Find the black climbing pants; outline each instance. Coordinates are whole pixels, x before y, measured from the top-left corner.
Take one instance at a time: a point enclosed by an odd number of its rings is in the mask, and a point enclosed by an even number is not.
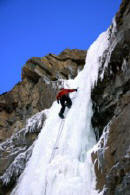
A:
[[[60,112],[60,113],[62,116],[64,112],[65,110],[66,105],[69,109],[71,107],[72,103],[72,102],[69,96],[67,95],[63,95],[60,99],[61,107],[62,105]]]

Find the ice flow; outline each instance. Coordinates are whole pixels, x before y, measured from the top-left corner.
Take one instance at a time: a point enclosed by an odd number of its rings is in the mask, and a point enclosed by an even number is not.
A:
[[[95,136],[93,130],[91,126],[92,108],[91,97],[91,90],[98,77],[99,63],[99,57],[101,57],[104,51],[108,46],[108,32],[104,32],[106,33],[102,33],[89,49],[87,53],[86,62],[84,69],[82,70],[74,80],[65,81],[65,85],[69,86],[69,88],[78,88],[78,92],[72,94],[73,102],[71,109],[66,111],[66,115],[65,120],[59,119],[58,113],[60,109],[60,105],[54,102],[49,110],[48,116],[35,144],[32,155],[29,160],[23,173],[20,177],[17,185],[13,191],[11,195],[88,195],[95,195],[99,193],[95,189],[95,176],[91,159],[91,151],[92,147],[96,144]]]

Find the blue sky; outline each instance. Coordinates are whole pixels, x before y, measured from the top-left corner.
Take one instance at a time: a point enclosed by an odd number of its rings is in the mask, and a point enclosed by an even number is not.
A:
[[[66,48],[75,49],[75,48],[82,49],[88,49],[92,42],[96,39],[99,34],[107,29],[111,23],[112,19],[117,11],[118,11],[121,0],[54,0],[0,0],[0,72],[0,94],[4,92],[9,91],[17,82],[21,80],[21,73],[22,67],[28,59],[34,56],[39,57],[45,56],[46,54],[51,53],[57,54]]]

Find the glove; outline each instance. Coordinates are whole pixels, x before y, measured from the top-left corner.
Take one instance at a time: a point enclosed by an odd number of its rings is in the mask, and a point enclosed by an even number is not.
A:
[[[75,89],[76,93],[78,90],[79,89]]]

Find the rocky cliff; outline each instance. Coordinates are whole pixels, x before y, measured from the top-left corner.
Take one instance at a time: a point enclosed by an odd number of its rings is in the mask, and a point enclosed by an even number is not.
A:
[[[130,194],[130,0],[124,0],[123,1],[112,25],[109,30],[110,36],[109,40],[110,44],[108,50],[104,52],[104,54],[100,60],[102,65],[99,74],[99,78],[97,84],[94,88],[92,92],[92,98],[93,102],[94,114],[92,120],[93,127],[94,127],[98,142],[97,148],[93,154],[93,161],[95,165],[95,170],[97,178],[97,187],[100,191],[104,189],[104,195],[120,195],[124,194],[126,195]],[[102,80],[102,74],[104,70],[104,77]],[[105,67],[107,63],[107,67]]]
[[[78,71],[82,69],[85,63],[86,51],[82,50],[75,49],[71,50],[70,49],[66,49],[57,56],[53,54],[50,54],[44,57],[34,57],[28,60],[23,67],[22,72],[22,82],[20,82],[9,92],[0,95],[0,142],[4,141],[5,139],[10,137],[13,133],[19,130],[25,126],[26,119],[27,119],[36,113],[46,108],[49,108],[54,100],[55,100],[55,96],[59,85],[65,85],[59,79],[64,79],[73,78],[76,76]]]
[[[130,113],[130,0],[123,0],[119,10],[116,15],[112,24],[108,30],[109,34],[109,48],[104,52],[103,56],[99,59],[100,67],[98,80],[92,91],[93,112],[92,123],[98,142],[92,154],[92,158],[96,175],[97,184],[96,186],[98,191],[103,191],[103,195],[130,195],[130,119],[129,121]],[[46,108],[49,108],[54,100],[58,87],[63,86],[62,79],[74,78],[83,67],[85,63],[86,51],[80,50],[71,50],[67,49],[57,56],[53,54],[51,54],[42,58],[34,57],[28,60],[24,66],[22,72],[22,82],[18,83],[11,91],[1,95],[0,98],[0,139],[1,143],[0,148],[0,155],[1,159],[0,164],[0,194],[9,194],[10,190],[14,187],[16,180],[23,170],[27,161],[30,157],[34,142],[40,131],[47,114]]]
[[[28,60],[23,67],[22,72],[22,81],[20,82],[10,91],[1,95],[0,96],[0,157],[0,195],[7,194],[12,188],[15,184],[17,178],[22,172],[29,157],[30,157],[33,146],[33,143],[40,131],[46,117],[46,112],[41,111],[50,107],[52,103],[56,98],[56,94],[59,87],[64,87],[63,79],[74,78],[77,74],[83,67],[85,63],[86,50],[71,49],[66,49],[57,56],[53,54],[50,54],[44,57],[34,57]]]

